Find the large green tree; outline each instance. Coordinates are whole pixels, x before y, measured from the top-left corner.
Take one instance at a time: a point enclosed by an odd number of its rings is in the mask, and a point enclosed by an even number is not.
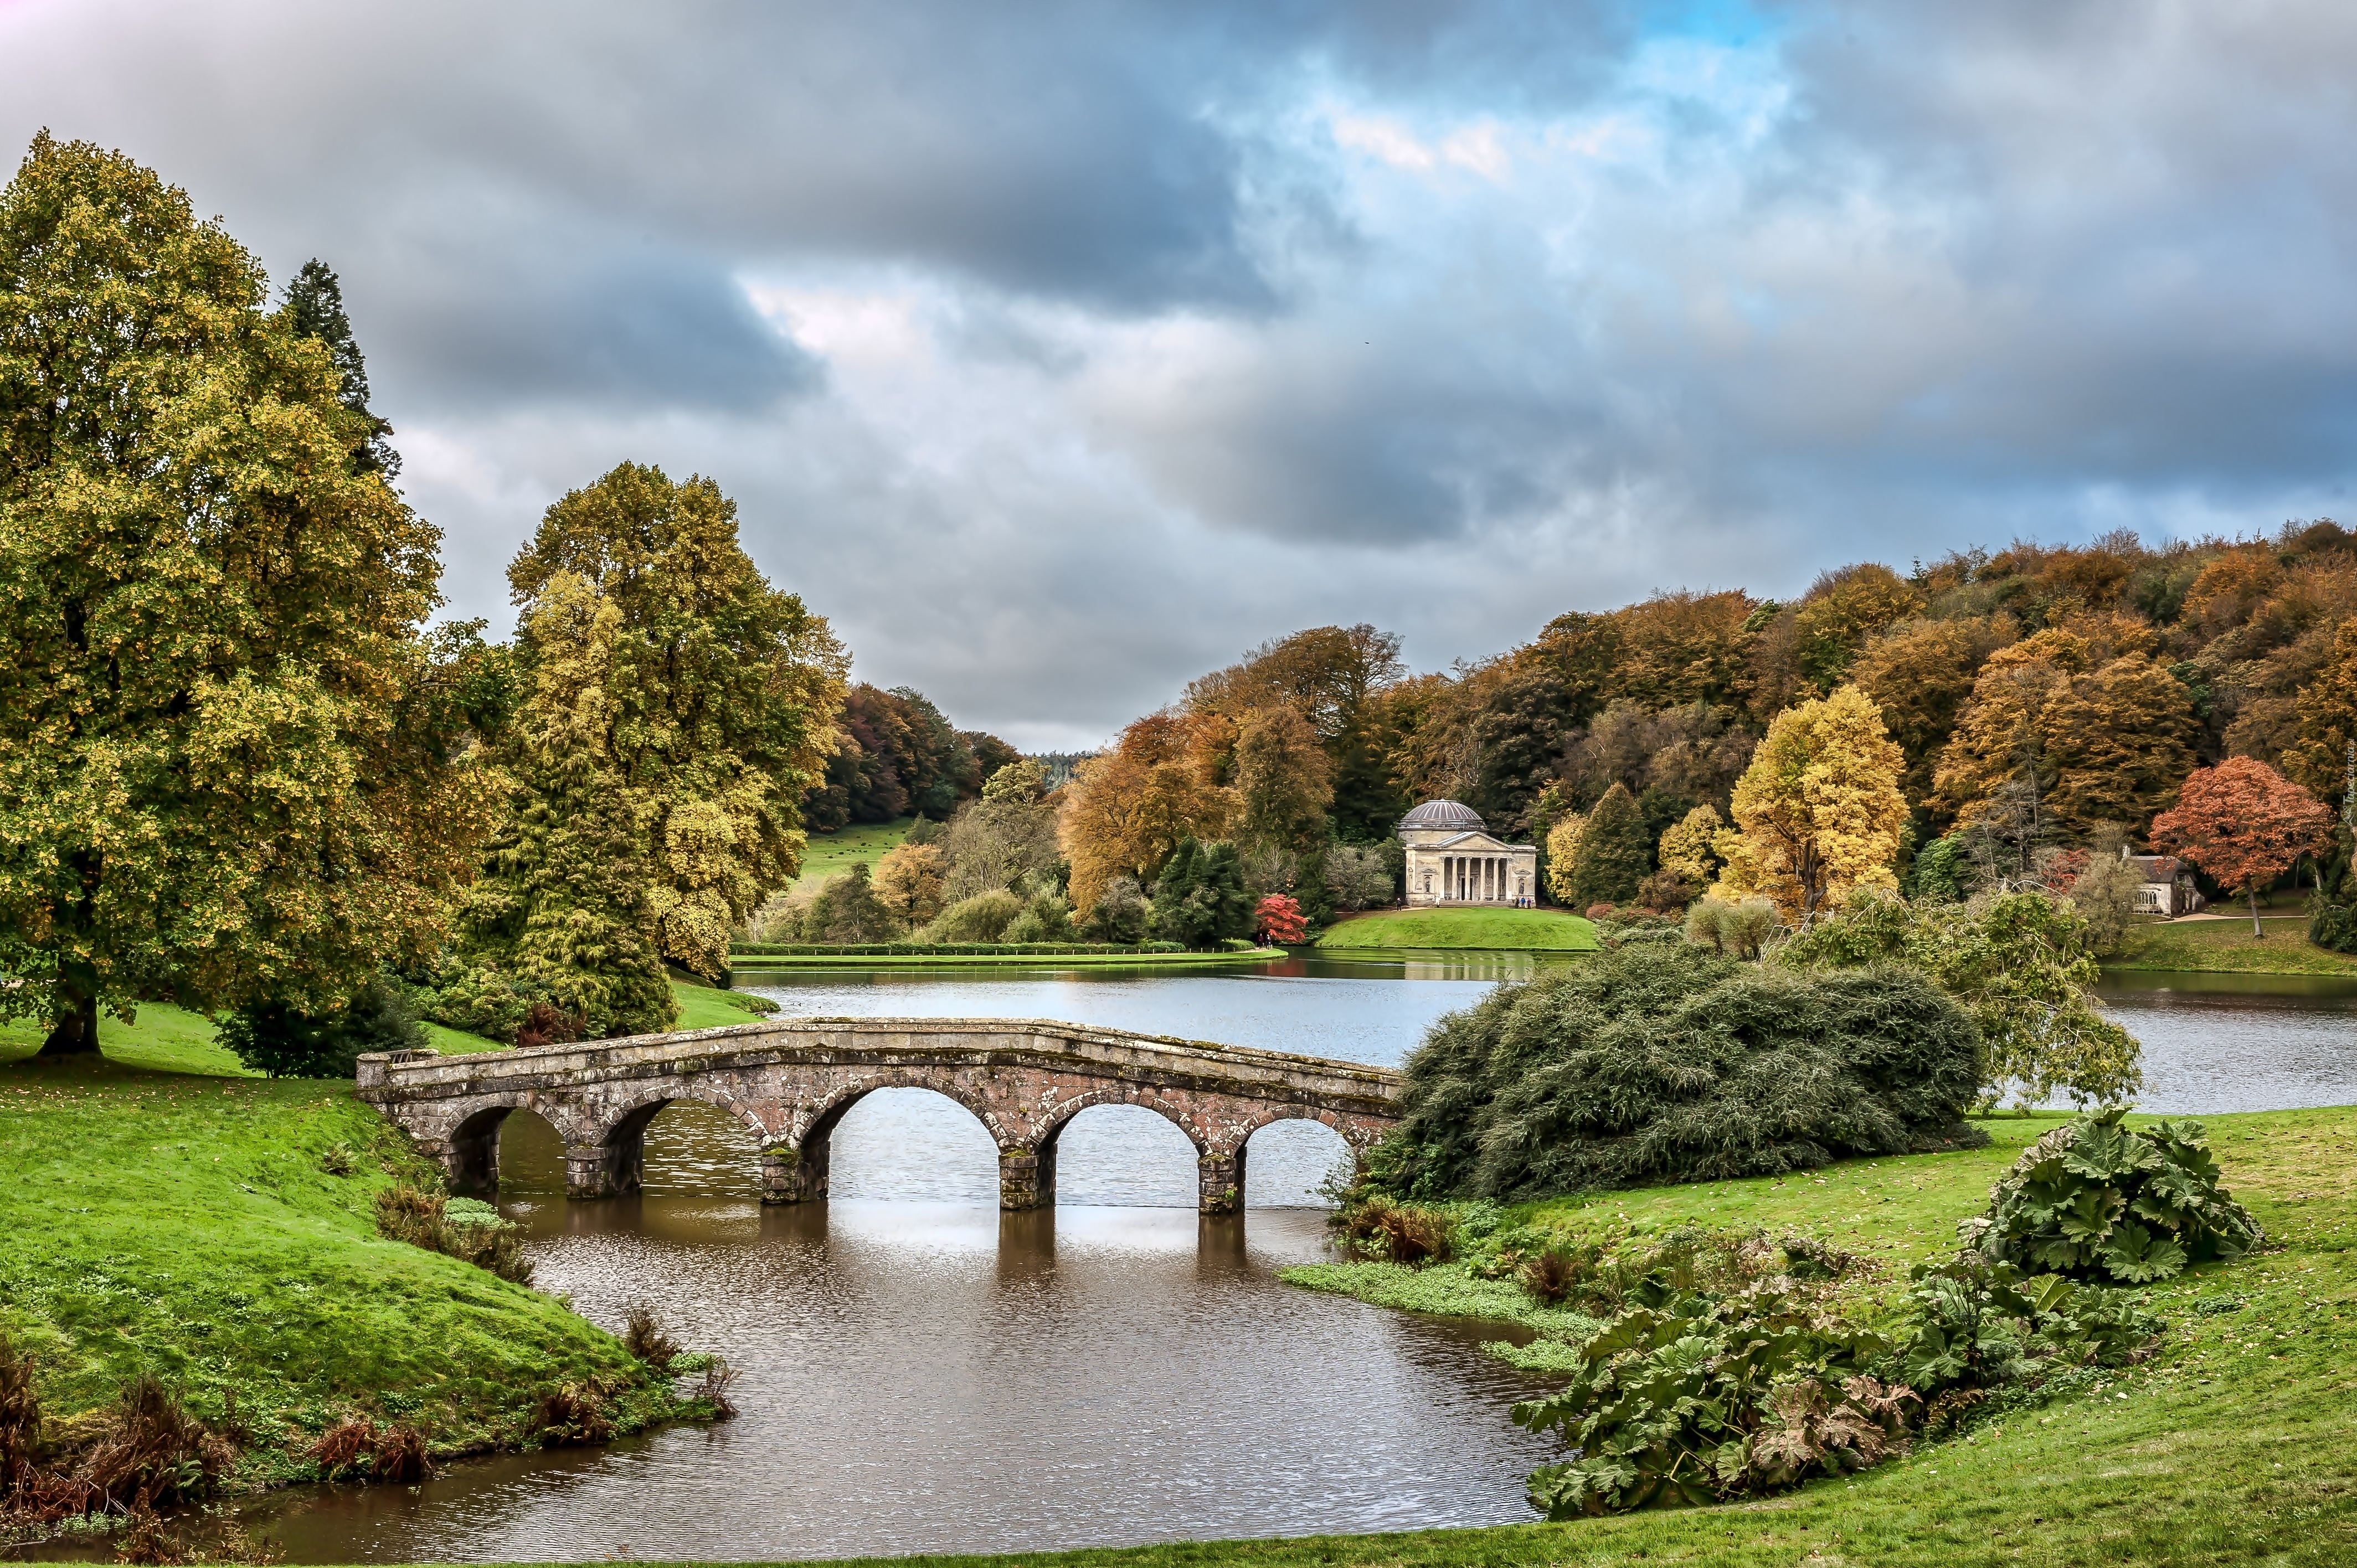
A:
[[[138,998],[167,996],[207,1010],[271,1001],[325,1015],[361,990],[382,962],[432,950],[448,897],[472,861],[481,817],[453,673],[419,638],[436,599],[437,534],[385,484],[373,420],[351,405],[334,351],[285,311],[271,312],[261,266],[216,224],[197,221],[185,195],[120,155],[41,134],[0,199],[0,1013],[50,1019],[46,1052],[93,1051],[102,1006],[127,1017]]]
[[[575,685],[596,686],[598,714],[566,743],[596,751],[599,783],[629,822],[643,892],[626,899],[597,895],[616,919],[633,907],[661,957],[714,979],[725,974],[729,930],[797,874],[804,841],[799,801],[823,776],[845,695],[845,657],[823,618],[769,584],[738,544],[735,507],[708,478],[673,483],[659,469],[627,463],[549,507],[536,535],[509,568],[513,596],[525,612],[519,657],[544,693],[552,668],[566,671],[547,701],[580,706]],[[531,755],[536,741],[527,723],[511,762],[524,802],[569,798],[580,762]],[[579,599],[597,613],[540,614]],[[569,897],[553,885],[533,897]]]

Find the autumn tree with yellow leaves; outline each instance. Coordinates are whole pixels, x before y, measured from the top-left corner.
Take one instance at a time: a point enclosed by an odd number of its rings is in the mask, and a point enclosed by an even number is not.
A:
[[[1081,763],[1062,792],[1057,832],[1070,865],[1069,897],[1075,910],[1090,911],[1117,876],[1150,884],[1178,843],[1186,839],[1216,840],[1225,836],[1235,811],[1235,795],[1218,780],[1222,759],[1232,748],[1235,725],[1219,714],[1189,714],[1165,710],[1131,723],[1112,750]]]
[[[804,842],[799,801],[823,776],[844,697],[846,659],[824,619],[764,579],[737,542],[735,507],[708,478],[673,482],[658,469],[628,463],[552,505],[508,574],[522,615],[516,656],[531,692],[496,754],[511,785],[511,811],[463,908],[457,981],[445,977],[439,990],[472,995],[440,1011],[496,1033],[519,1006],[544,1001],[597,1036],[666,1026],[673,1011],[662,967],[666,961],[716,980],[726,974],[730,930],[797,874]]]
[[[1905,757],[1889,737],[1875,703],[1855,686],[1844,684],[1828,696],[1802,703],[1777,714],[1732,795],[1733,827],[1718,833],[1715,847],[1725,864],[1713,894],[1730,903],[1759,894],[1772,898],[1787,921],[1798,923],[1830,907],[1857,887],[1896,888],[1894,865],[1908,809],[1897,785]]]
[[[325,268],[308,270],[305,307],[271,308],[263,268],[231,235],[194,215],[186,194],[120,155],[41,134],[0,199],[0,1013],[46,1023],[45,1055],[95,1052],[101,1007],[127,1018],[140,998],[167,996],[211,1011],[266,1003],[331,1014],[372,982],[382,964],[430,956],[488,819],[479,772],[468,756],[461,638],[430,638],[439,534],[385,482],[384,425],[366,411],[356,348],[320,337]]]

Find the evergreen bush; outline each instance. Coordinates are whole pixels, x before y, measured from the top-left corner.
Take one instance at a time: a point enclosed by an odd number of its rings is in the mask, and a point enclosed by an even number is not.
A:
[[[1155,886],[1149,927],[1156,937],[1198,950],[1215,950],[1227,940],[1248,938],[1254,930],[1254,905],[1243,884],[1240,859],[1234,844],[1222,841],[1201,843],[1189,836],[1178,842]]]
[[[1916,972],[1889,966],[1808,977],[1746,965],[1685,944],[1652,942],[1610,948],[1566,972],[1501,985],[1477,1006],[1441,1018],[1406,1064],[1401,1123],[1371,1157],[1371,1180],[1396,1196],[1521,1197],[1656,1182],[1717,1179],[1814,1168],[1839,1157],[1967,1146],[1986,1140],[1963,1120],[1979,1085],[1978,1035],[1964,1013]]]
[[[2319,877],[2319,885],[2309,898],[2309,938],[2315,945],[2335,952],[2357,953],[2357,866],[2346,846],[2338,853]]]
[[[228,1015],[218,1026],[218,1037],[245,1066],[276,1078],[346,1079],[355,1076],[357,1057],[366,1053],[425,1048],[426,1040],[401,988],[382,976],[373,979],[339,1012],[322,1015],[308,1015],[281,1002],[262,1002]]]

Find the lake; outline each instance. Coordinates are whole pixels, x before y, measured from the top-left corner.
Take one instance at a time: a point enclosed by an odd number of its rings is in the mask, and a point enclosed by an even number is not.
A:
[[[1052,1548],[1526,1520],[1522,1477],[1551,1451],[1505,1417],[1536,1385],[1479,1350],[1497,1328],[1418,1318],[1282,1285],[1277,1268],[1326,1256],[1318,1189],[1342,1155],[1339,1138],[1312,1123],[1278,1123],[1254,1138],[1243,1217],[1199,1218],[1193,1150],[1173,1126],[1136,1107],[1099,1107],[1077,1118],[1063,1141],[1054,1209],[1001,1215],[993,1143],[966,1112],[927,1091],[895,1089],[863,1100],[834,1133],[831,1201],[780,1209],[756,1203],[751,1144],[735,1125],[696,1105],[669,1109],[650,1127],[644,1197],[571,1205],[560,1197],[560,1151],[543,1123],[519,1114],[503,1135],[504,1208],[526,1226],[540,1281],[609,1327],[642,1300],[691,1347],[718,1351],[742,1370],[737,1422],[662,1433],[607,1449],[472,1460],[416,1488],[307,1490],[258,1504],[256,1518],[296,1562],[795,1557]],[[795,1015],[1039,1016],[1395,1066],[1437,1017],[1534,969],[1528,958],[1300,959],[1246,973],[806,972],[757,985]],[[2148,1109],[2195,1112],[2357,1102],[2357,987],[2255,986],[2244,977],[2121,976],[2104,982],[2104,1004],[2145,1041]]]

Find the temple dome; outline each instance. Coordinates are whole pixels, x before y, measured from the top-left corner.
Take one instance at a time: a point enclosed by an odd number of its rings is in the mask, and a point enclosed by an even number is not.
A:
[[[1481,816],[1456,800],[1436,800],[1419,804],[1407,812],[1398,824],[1400,831],[1425,830],[1456,832],[1486,831]]]

